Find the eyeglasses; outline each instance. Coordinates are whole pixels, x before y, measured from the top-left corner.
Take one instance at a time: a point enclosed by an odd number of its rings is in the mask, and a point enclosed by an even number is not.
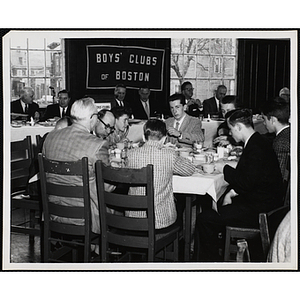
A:
[[[110,129],[110,133],[114,132],[115,131],[115,127],[113,126],[109,126],[111,125],[107,124],[102,120],[98,117],[98,119],[105,127],[105,129]]]
[[[193,88],[186,88],[183,90],[192,91],[195,89]]]

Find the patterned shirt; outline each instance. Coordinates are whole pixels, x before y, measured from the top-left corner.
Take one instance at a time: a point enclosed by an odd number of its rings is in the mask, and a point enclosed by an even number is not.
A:
[[[168,149],[161,146],[158,141],[148,141],[141,147],[128,151],[128,168],[141,168],[151,164],[153,165],[154,179],[154,199],[155,221],[155,228],[158,229],[168,227],[176,221],[177,216],[173,193],[173,174],[184,176],[191,176],[195,171],[195,167],[188,159],[181,157],[176,154],[174,149]],[[134,217],[146,217],[146,211],[127,211],[125,216]],[[137,187],[135,188],[130,188],[129,194],[133,195],[145,195],[145,187]]]

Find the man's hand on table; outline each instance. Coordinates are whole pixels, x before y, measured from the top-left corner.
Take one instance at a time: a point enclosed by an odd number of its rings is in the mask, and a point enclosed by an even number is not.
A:
[[[227,205],[232,204],[232,198],[238,195],[232,188],[225,196],[223,201],[222,206],[223,206]]]

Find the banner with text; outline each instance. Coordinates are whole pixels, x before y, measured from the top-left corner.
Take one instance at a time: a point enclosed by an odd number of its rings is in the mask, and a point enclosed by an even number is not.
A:
[[[89,89],[99,89],[112,88],[121,82],[130,88],[138,88],[146,83],[152,91],[161,91],[163,88],[163,71],[165,51],[166,50],[141,47],[129,46],[90,45],[87,45],[87,72],[86,87]]]

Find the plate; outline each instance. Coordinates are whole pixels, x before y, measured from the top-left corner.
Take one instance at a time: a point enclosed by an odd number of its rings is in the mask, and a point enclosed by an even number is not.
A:
[[[43,126],[49,127],[50,126],[55,126],[51,123],[47,122],[41,122],[37,123]]]
[[[51,118],[47,120],[50,122],[55,122],[57,120],[55,118]]]
[[[11,124],[11,126],[15,128],[19,128],[23,126],[20,124]]]

